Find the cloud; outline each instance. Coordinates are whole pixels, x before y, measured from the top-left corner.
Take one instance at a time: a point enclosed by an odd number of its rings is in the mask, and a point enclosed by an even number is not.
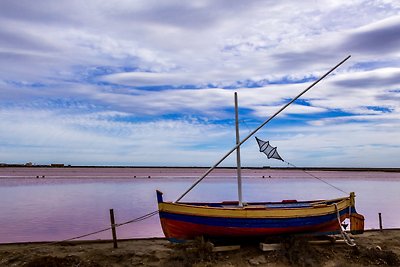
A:
[[[140,72],[132,72],[130,73],[120,73],[103,76],[102,80],[117,84],[121,84],[133,86],[151,86],[172,85],[172,86],[188,84],[192,83],[197,84],[206,82],[200,79],[192,74],[188,74],[180,73],[176,74],[172,73],[162,73]]]
[[[221,127],[199,123],[195,120],[185,121],[161,120],[149,122],[136,122],[128,120],[124,120],[129,114],[117,112],[98,112],[71,114],[66,110],[55,111],[31,109],[12,108],[0,111],[2,144],[1,149],[12,161],[24,163],[29,161],[37,163],[61,162],[78,165],[85,164],[104,164],[119,165],[123,164],[152,165],[173,165],[177,157],[183,165],[192,165],[192,159],[201,155],[209,155],[205,158],[213,157],[212,143],[207,142],[208,138],[222,141],[228,133]],[[198,149],[202,142],[209,149]],[[30,153],[21,153],[25,149],[29,149]],[[204,164],[205,160],[200,160],[198,164]],[[170,155],[175,155],[171,160]]]
[[[392,54],[399,56],[398,48],[400,44],[400,16],[395,16],[361,27],[356,30],[344,40],[344,48],[359,53],[366,53],[370,55],[376,55],[378,56]]]
[[[85,115],[79,114],[68,114],[63,112],[11,109],[0,113],[1,120],[2,154],[16,162],[24,163],[30,161],[37,163],[62,162],[69,164],[84,164],[175,165],[178,159],[180,166],[209,166],[231,148],[234,142],[233,126],[219,126],[188,119],[182,121],[164,120],[145,122],[123,121],[131,115],[124,113],[116,113],[96,112]],[[312,166],[364,166],[362,161],[371,160],[370,166],[395,166],[395,159],[384,155],[395,155],[397,149],[400,145],[397,141],[397,128],[391,124],[383,127],[383,123],[375,132],[370,132],[368,123],[352,123],[336,121],[335,123],[303,127],[268,127],[257,135],[273,139],[274,145],[278,145],[281,153],[286,160],[299,166],[310,165],[309,159],[315,160]],[[279,162],[267,162],[263,156],[258,155],[256,142],[250,142],[242,148],[243,162],[246,166],[279,165]],[[234,158],[230,157],[224,166],[234,165]],[[383,156],[386,161],[372,161]]]
[[[390,1],[306,1],[301,3],[260,1],[245,3],[238,1],[167,2],[97,1],[35,1],[34,5],[28,1],[5,1],[0,2],[0,103],[1,129],[13,129],[15,134],[2,130],[0,146],[6,161],[18,160],[18,156],[25,155],[27,160],[38,156],[42,162],[57,160],[106,164],[108,158],[110,163],[129,162],[132,158],[138,164],[202,164],[226,148],[233,133],[233,91],[238,91],[241,119],[253,126],[274,112],[348,54],[352,54],[352,58],[269,125],[267,132],[282,145],[300,143],[296,148],[288,146],[289,155],[299,159],[301,150],[311,146],[315,151],[328,140],[339,144],[341,138],[350,139],[346,147],[324,147],[324,151],[306,154],[303,164],[340,165],[345,163],[395,165],[393,161],[374,159],[366,153],[387,145],[386,139],[399,139],[394,130],[399,118],[399,26],[399,3]],[[338,150],[352,151],[348,155],[331,157],[332,162],[321,161],[319,155],[338,155]],[[243,149],[249,160],[247,164],[263,163],[254,154]],[[363,141],[350,137],[363,132],[367,138]],[[181,141],[188,135],[198,147]],[[149,153],[155,143],[160,154]],[[389,148],[387,154],[396,155],[395,148]]]
[[[354,73],[350,73],[341,77],[341,79],[335,82],[338,86],[349,88],[367,88],[371,89],[382,88],[388,89],[393,88],[397,88],[398,84],[400,84],[400,68],[381,68],[373,70]]]
[[[201,78],[192,82],[218,82],[219,80],[233,82],[237,80],[270,78],[274,75],[287,75],[287,70],[304,76],[326,67],[327,61],[321,59],[327,58],[334,62],[343,55],[334,47],[340,47],[348,38],[357,40],[357,37],[347,37],[347,31],[396,13],[396,6],[388,6],[384,9],[380,4],[346,3],[332,5],[327,3],[319,5],[296,5],[291,2],[283,2],[279,5],[257,1],[244,5],[239,2],[205,2],[199,4],[170,1],[163,4],[150,1],[146,5],[122,1],[117,5],[104,2],[87,2],[84,9],[78,1],[60,2],[56,5],[47,1],[38,1],[36,5],[18,4],[7,1],[2,4],[4,30],[12,29],[14,40],[20,39],[24,41],[13,43],[32,44],[29,50],[18,51],[12,49],[7,52],[10,56],[23,52],[21,58],[10,65],[18,64],[20,68],[18,72],[30,70],[21,67],[22,57],[31,53],[34,48],[47,51],[43,59],[37,58],[36,63],[44,61],[49,63],[34,69],[43,76],[43,72],[64,72],[75,65],[91,66],[105,63],[115,66],[126,65],[153,72],[160,72],[163,76],[178,75]],[[354,21],[352,10],[362,9],[366,16]],[[131,79],[127,80],[128,74],[118,73],[129,86]],[[368,18],[368,13],[374,13],[374,19]],[[342,20],[333,20],[339,13]],[[59,64],[51,64],[54,59]],[[345,28],[346,23],[352,28]],[[33,62],[28,65],[32,69]],[[60,13],[59,10],[69,11]]]

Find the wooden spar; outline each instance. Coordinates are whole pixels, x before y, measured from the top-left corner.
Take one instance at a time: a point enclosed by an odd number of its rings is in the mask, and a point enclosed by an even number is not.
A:
[[[240,146],[238,146],[236,150],[237,154],[237,174],[238,192],[238,196],[239,206],[241,207],[243,206],[242,201],[242,188],[241,169],[240,149]],[[235,107],[235,118],[236,138],[236,144],[237,146],[240,142],[239,131],[238,109],[238,103],[237,92],[234,93]]]
[[[188,189],[174,202],[178,202],[189,192],[200,182],[210,173],[234,151],[239,147],[264,126],[290,105],[296,100],[308,91],[323,79],[336,69],[351,57],[351,55],[349,55],[317,80],[313,82],[313,83],[294,98],[280,109],[273,115],[261,124],[246,137],[240,142],[235,146],[216,163],[210,168]]]

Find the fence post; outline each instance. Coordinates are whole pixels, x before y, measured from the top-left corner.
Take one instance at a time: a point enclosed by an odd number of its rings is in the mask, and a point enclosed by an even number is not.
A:
[[[379,221],[380,231],[384,230],[383,229],[382,222],[382,218],[381,213],[378,213],[379,217]]]
[[[110,209],[110,215],[111,225],[112,231],[113,243],[114,248],[118,248],[117,241],[116,231],[115,224],[114,213],[113,209]]]

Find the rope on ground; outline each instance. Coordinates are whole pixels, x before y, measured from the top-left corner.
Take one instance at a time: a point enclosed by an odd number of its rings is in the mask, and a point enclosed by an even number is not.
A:
[[[349,192],[347,192],[336,186],[324,180],[323,179],[312,174],[303,169],[302,170],[303,172],[316,179],[317,179],[322,182],[336,189],[341,192],[347,194],[345,195],[349,195]],[[286,161],[284,161],[284,162],[293,167],[298,168],[300,167],[294,166],[296,165],[290,163]]]
[[[343,230],[340,220],[340,215],[338,207],[336,203],[334,203],[335,208],[337,216],[337,218],[341,234],[347,245],[352,246],[350,247],[356,246],[356,244],[353,239],[350,238],[347,233]]]
[[[59,241],[57,241],[46,243],[47,244],[56,244],[70,241],[93,235],[96,234],[107,231],[112,229],[113,226],[115,227],[118,227],[131,223],[142,221],[151,217],[157,214],[158,214],[158,210],[152,212],[136,218],[119,224],[115,224],[112,226],[99,230],[93,232],[70,238]]]

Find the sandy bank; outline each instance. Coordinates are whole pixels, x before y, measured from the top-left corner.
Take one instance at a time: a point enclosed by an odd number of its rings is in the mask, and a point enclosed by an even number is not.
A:
[[[369,231],[362,235],[355,237],[356,247],[352,248],[344,244],[310,245],[303,240],[287,240],[279,250],[266,252],[260,251],[258,243],[251,243],[241,244],[241,250],[226,252],[210,252],[210,244],[198,242],[192,244],[178,245],[170,243],[163,239],[147,239],[120,241],[118,249],[113,249],[112,242],[78,242],[62,244],[45,244],[41,243],[19,244],[0,244],[0,266],[172,266],[176,267],[181,266],[338,266],[377,266],[385,265],[400,266],[400,230],[386,230],[382,232],[376,231]]]

